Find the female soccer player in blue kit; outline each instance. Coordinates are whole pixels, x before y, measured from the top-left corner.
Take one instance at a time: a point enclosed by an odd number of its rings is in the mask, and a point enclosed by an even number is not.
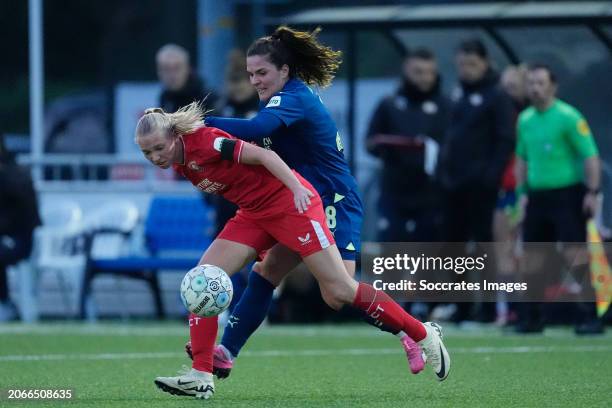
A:
[[[312,33],[294,31],[286,27],[279,27],[271,36],[257,39],[247,51],[247,70],[261,101],[261,111],[253,118],[248,120],[213,117],[206,117],[206,125],[224,130],[236,137],[273,150],[292,168],[296,170],[315,187],[323,201],[328,227],[332,231],[346,269],[352,277],[355,273],[355,259],[360,243],[360,232],[362,220],[362,205],[355,180],[351,175],[343,153],[342,143],[336,127],[320,98],[307,84],[322,87],[329,85],[340,62],[340,53],[322,45],[316,39],[317,30]],[[249,337],[263,321],[269,309],[273,291],[283,278],[301,262],[300,256],[281,245],[276,245],[266,253],[263,261],[255,265],[250,275],[247,289],[236,306],[225,330],[221,344],[214,349],[214,372],[220,379],[228,376],[235,358]],[[421,350],[416,342],[422,340],[426,333],[397,333],[408,356],[411,370],[416,373],[423,369]],[[198,355],[199,328],[192,322],[189,354]],[[374,319],[365,315],[372,324]],[[389,327],[383,327],[388,331],[393,332]],[[439,372],[439,367],[434,367],[435,372]]]

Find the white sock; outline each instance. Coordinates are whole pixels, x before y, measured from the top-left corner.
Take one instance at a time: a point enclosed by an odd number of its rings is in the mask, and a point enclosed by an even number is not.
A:
[[[406,336],[408,335],[403,331],[399,331],[396,335],[397,337],[401,339],[405,337]]]

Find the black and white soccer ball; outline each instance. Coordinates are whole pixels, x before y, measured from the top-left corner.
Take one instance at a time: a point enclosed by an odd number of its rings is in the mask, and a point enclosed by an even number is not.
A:
[[[203,264],[205,265],[199,265],[189,271],[183,278],[180,291],[181,299],[184,305],[190,312],[202,317],[209,317],[219,315],[228,308],[231,302],[233,294],[233,286],[231,280],[225,271],[218,267],[213,265]]]

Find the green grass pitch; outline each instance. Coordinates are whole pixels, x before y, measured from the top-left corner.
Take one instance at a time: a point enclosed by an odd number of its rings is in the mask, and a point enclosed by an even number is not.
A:
[[[447,381],[439,383],[428,369],[416,376],[410,374],[399,342],[394,338],[364,325],[267,327],[260,330],[243,351],[229,379],[216,382],[216,394],[212,400],[203,401],[161,393],[153,384],[153,377],[160,375],[172,375],[188,361],[182,350],[188,335],[187,327],[178,323],[155,324],[139,323],[89,325],[45,323],[33,326],[10,324],[0,326],[0,407],[45,406],[122,407],[175,407],[196,406],[223,407],[485,407],[609,407],[612,399],[612,335],[577,339],[568,328],[551,328],[543,335],[523,337],[501,334],[497,329],[487,328],[467,332],[445,327],[445,341],[452,357],[452,370]],[[8,401],[8,388],[30,389],[73,388],[75,396],[72,401]]]

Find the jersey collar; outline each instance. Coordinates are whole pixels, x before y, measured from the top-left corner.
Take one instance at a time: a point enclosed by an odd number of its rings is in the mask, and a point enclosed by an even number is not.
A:
[[[289,79],[282,89],[281,92],[283,91],[287,91],[294,90],[300,87],[301,84],[302,86],[302,81],[296,78],[293,78]]]
[[[296,78],[290,78],[285,84],[282,89],[274,94],[273,94],[271,98],[265,101],[260,101],[259,105],[260,109],[263,109],[269,102],[273,97],[283,93],[283,92],[294,91],[305,85],[302,81]]]

